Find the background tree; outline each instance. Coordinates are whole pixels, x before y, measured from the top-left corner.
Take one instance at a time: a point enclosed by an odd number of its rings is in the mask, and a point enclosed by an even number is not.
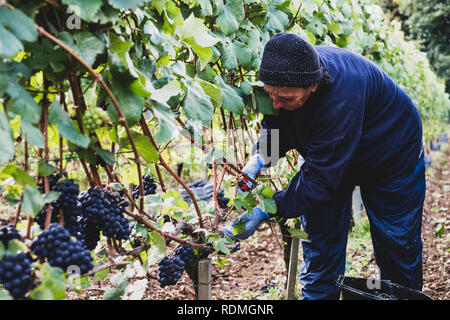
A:
[[[402,29],[408,39],[417,40],[421,43],[423,52],[425,51],[431,64],[436,71],[439,77],[444,78],[446,85],[446,93],[450,92],[450,1],[434,0],[379,0],[379,4],[386,10],[387,14],[390,19],[399,19],[402,23]]]

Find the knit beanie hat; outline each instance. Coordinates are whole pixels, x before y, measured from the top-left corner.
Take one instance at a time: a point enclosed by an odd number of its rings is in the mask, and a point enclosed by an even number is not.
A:
[[[279,33],[271,38],[265,46],[259,70],[259,74],[260,79],[263,83],[276,86],[297,87],[307,87],[320,80],[323,76],[323,72],[317,51],[312,45],[298,35],[291,33]]]

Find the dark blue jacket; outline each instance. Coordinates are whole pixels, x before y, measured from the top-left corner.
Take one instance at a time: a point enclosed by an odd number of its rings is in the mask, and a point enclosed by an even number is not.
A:
[[[413,170],[422,148],[422,126],[419,112],[409,96],[385,73],[373,63],[362,56],[340,48],[321,46],[316,46],[321,61],[331,75],[332,83],[328,88],[312,94],[304,106],[294,111],[280,110],[278,116],[265,115],[261,125],[265,129],[279,129],[279,153],[282,157],[289,149],[296,149],[305,160],[301,169],[293,178],[287,188],[273,195],[280,215],[290,218],[318,211],[320,207],[337,196],[341,190],[358,185],[377,185],[405,175]],[[268,135],[261,135],[260,140],[269,138],[271,130],[268,130]],[[258,144],[253,151],[260,152]]]

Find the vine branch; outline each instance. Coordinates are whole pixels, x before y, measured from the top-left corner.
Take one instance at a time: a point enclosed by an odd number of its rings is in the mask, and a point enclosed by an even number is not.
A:
[[[135,144],[134,140],[132,136],[131,131],[126,121],[125,116],[122,110],[119,105],[117,100],[107,84],[105,82],[102,76],[98,73],[76,53],[58,39],[48,32],[42,27],[38,25],[36,25],[39,35],[44,36],[53,42],[61,47],[83,65],[94,77],[101,85],[108,95],[113,103],[114,106],[119,115],[118,121],[124,126],[134,154],[137,167],[139,181],[140,191],[140,209],[139,207],[140,214],[143,214],[144,200],[144,190],[143,185],[141,168],[140,157]]]

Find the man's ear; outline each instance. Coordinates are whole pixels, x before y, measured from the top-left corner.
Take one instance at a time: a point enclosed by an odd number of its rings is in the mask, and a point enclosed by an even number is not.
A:
[[[316,84],[315,82],[312,86],[311,84],[311,92],[316,92],[317,89],[319,84],[318,83],[317,81]]]

